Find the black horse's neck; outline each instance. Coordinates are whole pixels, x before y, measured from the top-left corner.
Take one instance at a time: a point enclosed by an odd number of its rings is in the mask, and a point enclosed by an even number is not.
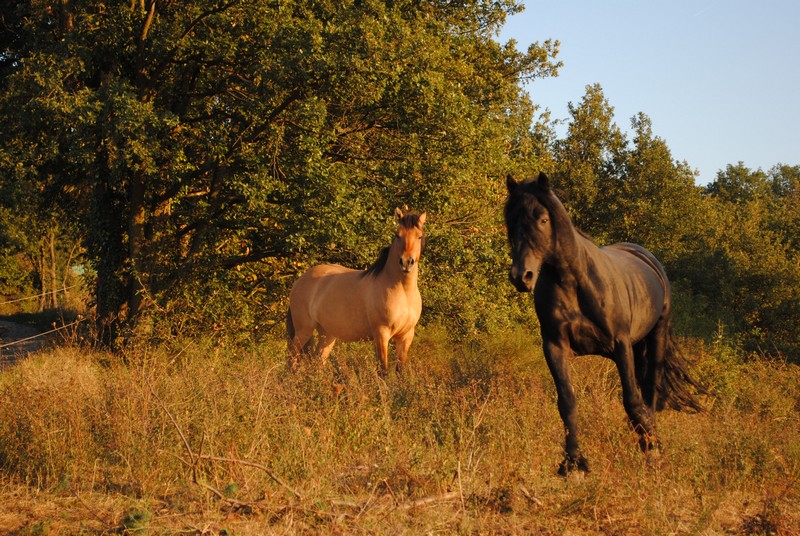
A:
[[[561,278],[577,278],[576,274],[584,273],[587,260],[586,250],[598,247],[574,225],[568,213],[561,202],[551,191],[547,191],[539,200],[548,210],[555,239],[555,244],[553,254],[547,263],[560,274]]]

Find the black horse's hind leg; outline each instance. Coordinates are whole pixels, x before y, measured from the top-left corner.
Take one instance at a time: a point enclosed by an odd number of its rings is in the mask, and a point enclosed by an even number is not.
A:
[[[669,332],[669,323],[667,319],[661,318],[645,339],[646,345],[647,373],[642,384],[642,390],[645,404],[650,408],[651,415],[654,416],[658,408],[658,402],[659,389],[663,382],[664,370],[664,364],[666,357]]]
[[[642,394],[645,404],[648,404],[649,397],[648,390],[647,380],[649,369],[647,346],[647,341],[643,340],[638,343],[633,345],[633,349],[635,368],[636,380]]]
[[[565,428],[565,457],[559,467],[558,474],[565,477],[569,472],[577,470],[588,473],[590,471],[588,462],[580,452],[578,440],[576,401],[567,366],[566,359],[571,353],[569,349],[552,342],[545,342],[544,351],[547,363],[554,380],[558,397],[558,409]]]
[[[619,372],[622,386],[623,402],[626,412],[634,429],[640,436],[639,444],[643,451],[648,451],[658,447],[658,441],[651,413],[643,398],[642,391],[636,378],[635,361],[633,349],[629,341],[618,340],[615,346],[614,360]],[[645,376],[650,373],[649,367]]]

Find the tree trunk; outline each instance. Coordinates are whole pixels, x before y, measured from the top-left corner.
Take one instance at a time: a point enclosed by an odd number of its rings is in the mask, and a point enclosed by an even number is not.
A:
[[[93,205],[91,212],[95,218],[87,240],[96,251],[94,258],[97,275],[95,295],[97,319],[96,323],[98,342],[105,347],[114,347],[120,335],[121,326],[128,295],[128,287],[125,277],[125,268],[128,255],[124,243],[124,209],[115,197],[108,178],[102,173],[92,197]],[[101,162],[105,154],[101,151]]]

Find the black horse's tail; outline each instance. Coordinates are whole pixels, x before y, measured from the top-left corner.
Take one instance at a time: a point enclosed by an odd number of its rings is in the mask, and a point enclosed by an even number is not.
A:
[[[685,409],[700,413],[704,408],[698,400],[696,395],[709,395],[707,388],[688,374],[688,365],[671,331],[671,327],[668,323],[666,331],[666,349],[663,364],[663,372],[658,387],[657,411],[668,407],[679,410]]]

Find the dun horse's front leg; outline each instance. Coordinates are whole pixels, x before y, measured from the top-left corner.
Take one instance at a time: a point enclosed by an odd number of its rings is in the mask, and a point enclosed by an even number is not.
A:
[[[380,330],[373,338],[374,348],[375,346],[376,357],[379,364],[378,372],[381,377],[386,376],[388,369],[388,346],[390,338],[389,333],[384,330]]]
[[[565,477],[569,472],[577,470],[588,473],[590,471],[587,459],[579,451],[576,400],[572,386],[566,360],[571,354],[569,347],[552,341],[545,341],[544,351],[547,363],[554,380],[558,397],[558,409],[565,428],[565,457],[559,467],[558,474]]]
[[[404,334],[396,336],[393,340],[395,345],[396,367],[397,373],[401,372],[405,365],[409,350],[414,337],[414,328]]]

